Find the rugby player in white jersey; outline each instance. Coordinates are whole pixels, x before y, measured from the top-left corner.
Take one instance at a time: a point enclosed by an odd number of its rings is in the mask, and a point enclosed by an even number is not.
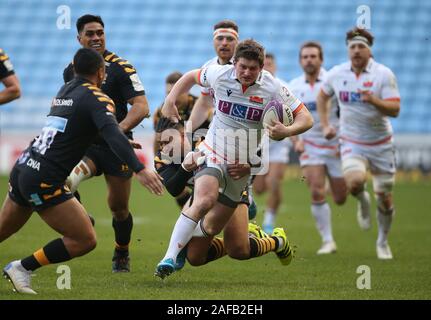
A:
[[[205,63],[202,67],[203,68],[213,65],[224,65],[233,63],[233,57],[236,45],[238,44],[239,38],[239,29],[236,23],[230,20],[222,20],[214,25],[213,40],[213,44],[216,56]],[[186,132],[190,134],[198,128],[207,120],[208,116],[213,110],[213,103],[210,88],[203,87],[201,90],[201,94],[195,104],[189,120],[186,124]]]
[[[205,163],[196,171],[195,178],[194,199],[192,205],[182,212],[175,225],[166,254],[156,269],[156,275],[163,278],[174,272],[178,254],[191,238],[196,228],[204,230],[207,235],[215,235],[219,233],[231,217],[241,197],[242,192],[248,181],[249,174],[235,180],[227,171],[228,163],[245,162],[250,161],[250,155],[255,155],[261,139],[262,123],[261,119],[265,105],[272,99],[276,97],[290,107],[295,117],[294,123],[288,127],[279,122],[274,122],[273,126],[268,127],[268,135],[275,140],[302,133],[312,127],[313,120],[306,107],[283,86],[268,72],[263,70],[264,58],[264,48],[253,40],[245,40],[237,45],[234,56],[234,65],[212,65],[202,69],[189,71],[177,82],[165,101],[162,111],[163,115],[177,122],[179,117],[175,102],[178,95],[189,90],[195,84],[212,88],[216,108],[215,115],[204,141],[198,147],[205,155]],[[272,235],[277,237],[278,255],[282,260],[284,252],[282,243],[286,241],[286,234],[282,228],[277,228]],[[208,214],[216,217],[209,226],[205,220],[197,223]]]
[[[269,140],[269,166],[268,173],[264,175],[257,175],[254,180],[253,184],[253,188],[256,194],[261,194],[266,191],[268,191],[268,197],[266,203],[266,207],[262,227],[266,233],[270,234],[273,230],[277,212],[282,200],[282,190],[281,185],[289,158],[290,143],[289,139],[284,139],[280,141]],[[277,70],[276,60],[274,55],[270,53],[265,53],[264,69],[270,72],[275,77]],[[283,85],[287,86],[287,84],[281,79],[277,78]]]
[[[352,195],[358,199],[358,221],[361,228],[366,229],[371,228],[370,203],[370,197],[365,187],[367,176],[367,168],[369,168],[373,179],[373,188],[377,202],[378,239],[376,245],[378,259],[392,259],[392,253],[388,243],[388,236],[394,213],[392,193],[396,173],[392,129],[388,117],[397,117],[400,111],[400,96],[395,76],[389,68],[376,62],[372,57],[371,49],[373,42],[373,36],[367,30],[355,28],[347,33],[346,40],[350,61],[337,66],[330,70],[317,99],[317,107],[325,137],[329,139],[335,135],[335,130],[329,123],[330,96],[336,95],[340,108],[340,140],[341,146],[342,168],[348,189]]]
[[[338,108],[336,99],[332,99],[332,106],[329,117],[330,124],[337,130],[337,134],[330,140],[324,138],[316,108],[316,99],[326,75],[326,70],[322,68],[323,58],[323,49],[319,43],[311,41],[303,44],[300,49],[299,58],[304,74],[290,81],[288,85],[292,92],[303,101],[314,118],[314,127],[298,137],[290,138],[294,143],[294,150],[300,154],[300,164],[306,181],[311,193],[311,211],[322,239],[322,245],[316,254],[327,254],[336,252],[336,244],[333,237],[331,223],[331,209],[326,200],[326,177],[328,177],[330,187],[334,202],[339,205],[345,202],[347,195],[346,185],[343,177],[339,152],[338,120]]]

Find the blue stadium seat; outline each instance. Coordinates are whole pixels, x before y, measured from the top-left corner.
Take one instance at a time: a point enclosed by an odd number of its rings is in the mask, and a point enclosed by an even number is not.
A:
[[[185,71],[198,67],[214,56],[212,45],[212,27],[217,21],[228,18],[238,22],[241,38],[252,37],[260,41],[277,56],[280,75],[288,81],[301,73],[297,58],[298,49],[302,42],[313,39],[321,42],[325,51],[325,66],[328,70],[334,65],[347,60],[347,52],[344,42],[345,32],[357,22],[356,8],[363,4],[371,7],[372,29],[377,40],[373,50],[377,60],[389,66],[395,72],[402,95],[402,111],[399,119],[393,121],[396,133],[421,132],[431,133],[431,93],[431,35],[431,1],[412,1],[372,0],[356,1],[326,0],[294,1],[277,0],[271,1],[259,0],[253,1],[239,0],[228,3],[215,0],[200,1],[154,0],[128,0],[120,5],[116,0],[68,2],[72,10],[71,29],[58,31],[56,24],[58,2],[53,1],[17,0],[0,2],[0,27],[2,31],[0,46],[9,53],[22,83],[25,100],[16,108],[8,108],[3,117],[27,119],[27,125],[19,124],[24,128],[36,127],[32,118],[16,116],[29,110],[45,110],[31,103],[52,97],[61,85],[63,68],[70,62],[74,53],[79,46],[76,40],[75,20],[84,13],[101,14],[105,21],[108,48],[131,61],[135,65],[146,88],[151,109],[159,105],[164,96],[164,78],[174,70]]]

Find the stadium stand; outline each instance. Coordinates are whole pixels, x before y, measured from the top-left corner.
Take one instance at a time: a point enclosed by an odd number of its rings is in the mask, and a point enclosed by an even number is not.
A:
[[[147,91],[151,111],[159,105],[164,95],[164,78],[173,70],[185,71],[199,66],[214,55],[212,47],[212,25],[219,20],[227,18],[233,19],[239,24],[241,38],[253,37],[277,55],[281,78],[289,80],[301,73],[297,61],[298,48],[303,41],[313,39],[321,42],[325,50],[325,65],[327,69],[347,59],[347,54],[344,44],[345,31],[356,24],[358,5],[368,5],[371,9],[371,30],[376,38],[373,50],[376,59],[390,67],[397,75],[402,97],[402,110],[399,118],[392,121],[396,133],[431,133],[431,90],[431,61],[429,57],[431,53],[431,1],[396,1],[388,0],[370,1],[314,0],[306,1],[264,0],[254,1],[238,0],[228,3],[224,1],[128,0],[121,5],[116,0],[92,1],[67,1],[8,0],[0,2],[0,25],[1,35],[0,46],[10,55],[22,84],[23,93],[22,99],[1,107],[1,130],[26,130],[39,129],[48,111],[48,102],[62,82],[62,72],[77,48],[75,20],[84,13],[100,14],[106,22],[107,47],[119,55],[127,57],[137,68]],[[71,7],[71,29],[59,30],[56,25],[58,16],[57,7],[62,4]],[[149,121],[144,127],[152,129]]]

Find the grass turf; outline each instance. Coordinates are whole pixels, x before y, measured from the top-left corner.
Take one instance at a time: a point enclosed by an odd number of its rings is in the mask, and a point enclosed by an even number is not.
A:
[[[309,207],[309,195],[305,183],[296,178],[284,181],[284,199],[276,224],[288,229],[288,238],[296,247],[296,256],[291,265],[286,267],[282,266],[274,254],[245,261],[236,261],[226,257],[201,267],[186,266],[182,271],[174,274],[164,281],[153,276],[155,267],[165,252],[173,226],[179,213],[174,200],[167,195],[156,198],[134,182],[130,208],[134,215],[135,225],[131,245],[131,274],[111,274],[111,261],[113,249],[113,234],[110,215],[106,202],[106,189],[103,178],[95,178],[83,183],[80,190],[85,207],[95,217],[98,247],[86,256],[64,263],[71,268],[71,290],[58,290],[56,284],[58,276],[56,265],[40,268],[32,279],[32,287],[40,294],[34,297],[14,294],[9,283],[4,280],[0,282],[0,300],[21,299],[226,299],[278,299],[282,300],[301,299],[431,299],[431,245],[430,182],[399,182],[395,188],[396,215],[389,239],[394,256],[393,261],[380,261],[376,259],[375,244],[377,233],[376,220],[374,216],[372,231],[362,232],[356,223],[356,202],[350,197],[345,206],[335,207],[331,201],[333,229],[339,252],[328,256],[317,256],[315,253],[321,243]],[[58,236],[35,214],[17,234],[0,244],[0,267],[6,265],[9,261],[25,257]],[[358,276],[357,268],[362,265],[370,266],[371,273],[371,290],[359,290],[356,285]],[[265,198],[257,196],[258,210],[257,222],[261,222]],[[0,177],[0,194],[7,194],[7,177]]]

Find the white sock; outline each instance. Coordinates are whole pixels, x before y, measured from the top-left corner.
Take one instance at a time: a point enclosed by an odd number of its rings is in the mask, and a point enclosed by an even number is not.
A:
[[[362,207],[369,206],[370,198],[369,193],[365,190],[364,190],[359,193],[353,196],[356,197],[361,204]]]
[[[323,203],[315,204],[313,203],[311,206],[311,212],[314,217],[316,222],[316,226],[321,236],[323,242],[332,242],[333,240],[331,222],[331,210],[329,204],[326,202]]]
[[[280,237],[276,237],[278,240],[278,246],[275,251],[276,252],[280,251],[283,248],[284,244],[284,239]]]
[[[203,219],[201,219],[197,224],[193,232],[192,236],[195,237],[208,237],[208,235],[205,231],[203,227]]]
[[[263,224],[266,225],[274,225],[276,215],[275,214],[274,210],[270,209],[267,208],[264,215],[264,219]]]
[[[389,214],[383,214],[378,208],[377,210],[378,231],[378,235],[377,244],[379,245],[383,245],[387,244],[387,239],[390,228],[392,223],[393,217],[394,212],[393,209],[390,209],[391,213]]]
[[[173,230],[170,241],[168,249],[164,258],[163,259],[171,258],[175,261],[178,254],[182,249],[189,242],[192,237],[193,232],[196,227],[197,223],[183,213],[182,212],[176,223]]]

